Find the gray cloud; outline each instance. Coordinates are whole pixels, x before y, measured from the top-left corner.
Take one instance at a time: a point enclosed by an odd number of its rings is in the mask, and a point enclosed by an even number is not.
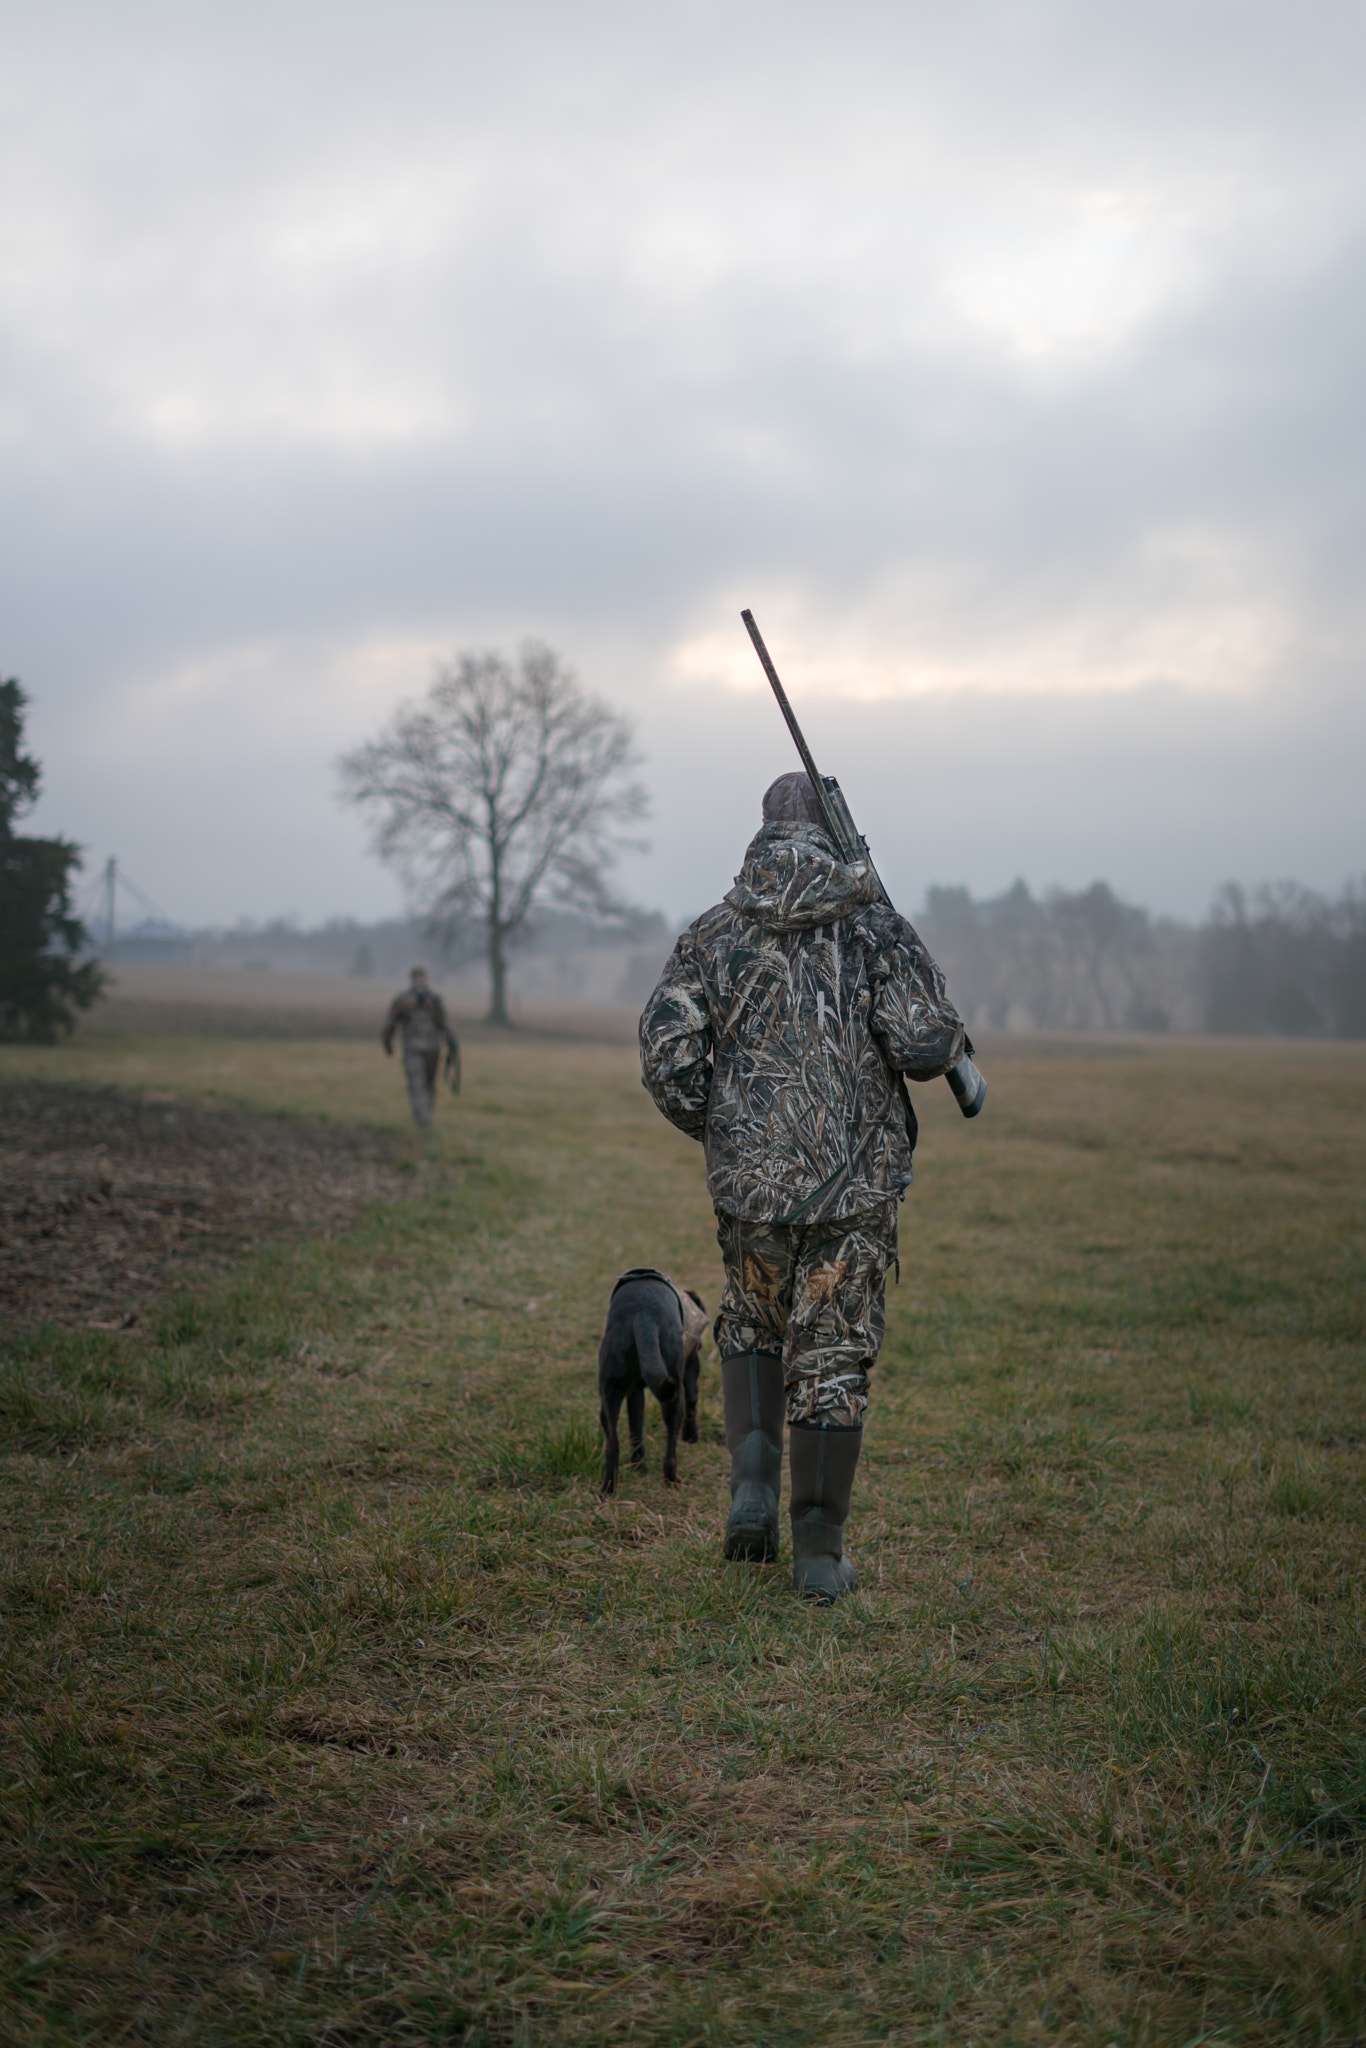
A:
[[[1111,880],[1156,907],[1197,913],[1224,874],[1294,873],[1328,887],[1361,866],[1362,479],[1359,371],[1366,319],[1360,15],[1347,7],[1159,6],[1123,18],[1078,5],[808,8],[465,7],[87,7],[58,4],[0,29],[0,373],[1,661],[30,687],[48,786],[40,821],[110,850],[185,917],[379,909],[393,898],[331,794],[330,763],[454,646],[542,633],[639,718],[658,790],[654,857],[630,866],[630,886],[680,912],[726,885],[762,783],[786,758],[735,616],[753,602],[898,885]]]

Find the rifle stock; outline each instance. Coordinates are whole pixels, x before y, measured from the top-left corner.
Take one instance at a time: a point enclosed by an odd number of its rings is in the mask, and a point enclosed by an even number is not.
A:
[[[836,778],[821,776],[750,609],[740,613],[818,800],[826,830],[846,864],[863,863],[871,871],[883,901],[891,908],[891,899],[872,860],[867,843],[858,830]],[[944,1076],[965,1119],[978,1115],[986,1099],[987,1083],[971,1056],[970,1040],[963,1059]]]

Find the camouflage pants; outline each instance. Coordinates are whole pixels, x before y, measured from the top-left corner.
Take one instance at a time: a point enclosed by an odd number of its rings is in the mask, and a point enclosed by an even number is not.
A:
[[[870,1212],[837,1221],[798,1225],[740,1219],[718,1211],[718,1235],[727,1277],[714,1332],[722,1359],[756,1349],[782,1352],[789,1423],[819,1419],[840,1425],[860,1423],[868,1403],[870,1373],[885,1335],[885,1286],[887,1273],[897,1254],[898,1203],[891,1201]]]
[[[428,1128],[432,1122],[441,1052],[438,1046],[431,1048],[405,1048],[403,1062],[410,1103],[415,1121],[420,1128]]]

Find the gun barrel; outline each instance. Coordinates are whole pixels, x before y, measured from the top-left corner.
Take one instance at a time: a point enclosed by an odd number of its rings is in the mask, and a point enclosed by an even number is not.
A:
[[[865,860],[872,866],[865,843],[858,832],[837,781],[820,774],[752,613],[746,609],[741,615],[774,693],[815,793],[826,827],[845,862]],[[886,893],[877,877],[884,898]]]
[[[821,776],[750,609],[745,608],[741,616],[818,799],[828,829],[843,860],[866,860],[885,903],[892,902],[874,866],[866,844],[858,830],[836,780]],[[972,1060],[970,1046],[958,1066],[944,1076],[965,1119],[977,1116],[987,1095],[987,1082]]]
[[[745,608],[741,614],[742,618],[789,729],[806,772],[817,792],[822,790],[822,781],[813,758],[751,611]]]

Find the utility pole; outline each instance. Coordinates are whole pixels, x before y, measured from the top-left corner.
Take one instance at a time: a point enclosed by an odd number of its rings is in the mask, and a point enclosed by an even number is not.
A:
[[[106,905],[106,950],[112,954],[115,938],[115,906],[116,862],[115,857],[110,856],[107,861],[105,871]]]

